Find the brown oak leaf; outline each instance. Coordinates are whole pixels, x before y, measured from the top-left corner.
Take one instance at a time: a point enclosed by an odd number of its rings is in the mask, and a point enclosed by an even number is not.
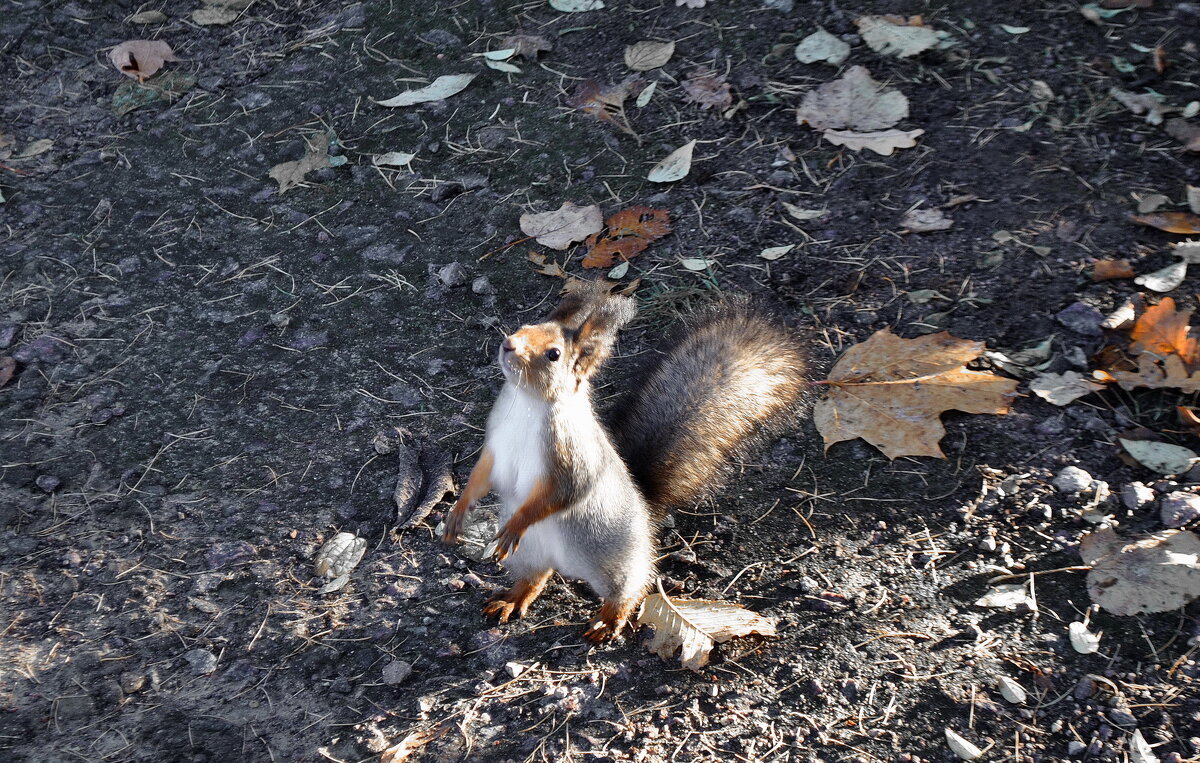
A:
[[[624,111],[624,104],[633,89],[638,88],[642,80],[637,76],[629,78],[615,85],[604,85],[595,80],[584,80],[567,99],[567,105],[601,121],[606,122],[631,135],[635,134]]]
[[[1017,382],[990,373],[967,370],[966,364],[984,352],[984,343],[956,338],[944,332],[908,340],[883,329],[845,352],[829,374],[827,397],[816,406],[814,419],[827,447],[841,441],[862,437],[892,459],[904,456],[927,456],[946,458],[938,443],[946,433],[939,416],[950,409],[971,413],[1006,414],[1016,393]]]
[[[689,100],[700,105],[701,109],[705,110],[713,108],[723,111],[732,105],[732,94],[731,89],[724,76],[708,70],[701,69],[694,72],[681,84]]]
[[[1098,260],[1093,267],[1092,280],[1096,282],[1115,279],[1133,278],[1135,273],[1129,260],[1123,259],[1115,260]]]
[[[668,234],[671,230],[669,214],[666,210],[640,206],[634,206],[618,212],[609,217],[606,222],[606,231],[587,237],[588,251],[581,264],[586,268],[605,268],[613,266],[619,260],[629,260],[642,252],[654,241]]]
[[[1131,219],[1135,222],[1171,233],[1192,235],[1200,233],[1200,216],[1191,213],[1179,212],[1165,212],[1142,215],[1134,215]]]
[[[1200,357],[1200,341],[1190,334],[1189,324],[1193,311],[1189,310],[1177,311],[1174,300],[1167,296],[1158,304],[1149,308],[1139,317],[1131,331],[1132,344],[1129,351],[1135,355],[1149,353],[1163,359],[1171,355],[1177,355],[1187,367],[1194,366]]]

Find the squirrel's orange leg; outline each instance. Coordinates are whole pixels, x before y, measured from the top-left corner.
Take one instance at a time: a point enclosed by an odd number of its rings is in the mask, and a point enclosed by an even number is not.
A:
[[[532,602],[541,594],[552,573],[551,569],[520,580],[509,589],[493,596],[483,607],[483,615],[488,616],[495,616],[500,623],[506,623],[515,612],[517,618],[523,618]]]
[[[597,644],[606,642],[621,634],[633,610],[639,602],[635,599],[620,601],[609,599],[604,599],[598,615],[589,624],[584,633],[584,638]]]
[[[442,541],[449,544],[456,544],[462,531],[466,514],[474,503],[484,497],[489,491],[491,486],[490,481],[494,458],[490,450],[485,447],[471,473],[461,495],[445,519],[445,526]]]
[[[496,558],[501,562],[518,549],[521,539],[530,526],[565,508],[561,503],[554,500],[554,485],[550,480],[544,479],[538,481],[525,501],[507,522],[497,536]]]

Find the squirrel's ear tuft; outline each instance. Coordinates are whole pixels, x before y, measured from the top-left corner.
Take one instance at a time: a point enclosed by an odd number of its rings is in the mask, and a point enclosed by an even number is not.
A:
[[[628,296],[608,295],[592,304],[578,330],[580,341],[606,339],[611,342],[617,332],[631,321],[636,316],[636,306],[634,300]]]

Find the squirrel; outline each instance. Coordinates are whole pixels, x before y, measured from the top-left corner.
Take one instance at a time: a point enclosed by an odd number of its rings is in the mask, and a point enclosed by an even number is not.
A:
[[[514,585],[489,599],[482,611],[504,623],[512,616],[523,617],[553,573],[585,580],[602,599],[601,610],[585,629],[584,638],[599,644],[618,636],[647,593],[655,573],[655,546],[659,521],[669,510],[694,503],[715,492],[736,458],[795,420],[807,385],[804,346],[785,326],[742,301],[728,300],[692,315],[616,404],[609,422],[601,420],[592,401],[592,380],[611,353],[619,330],[637,313],[633,298],[611,294],[601,282],[586,282],[565,296],[542,323],[524,326],[503,340],[497,359],[506,381],[490,414],[483,449],[458,500],[445,517],[443,542],[458,543],[467,512],[492,489],[502,500],[496,557],[517,579]]]

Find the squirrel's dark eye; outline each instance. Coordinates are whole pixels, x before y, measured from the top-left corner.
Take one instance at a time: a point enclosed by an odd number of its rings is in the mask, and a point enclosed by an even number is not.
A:
[[[556,361],[560,358],[561,354],[560,350],[557,348],[550,348],[545,352],[545,356],[548,360],[552,361]]]

